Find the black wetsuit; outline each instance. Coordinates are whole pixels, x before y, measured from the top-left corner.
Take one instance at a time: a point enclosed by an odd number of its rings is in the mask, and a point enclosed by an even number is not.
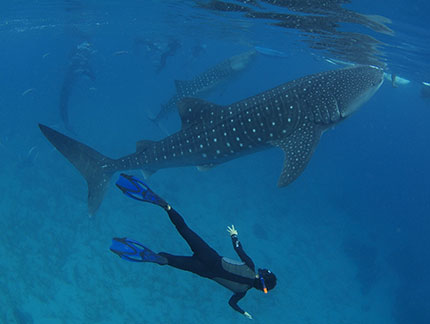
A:
[[[189,271],[203,277],[211,279],[215,281],[234,292],[234,294],[229,301],[229,305],[234,309],[242,314],[246,313],[236,303],[245,296],[247,291],[255,285],[256,276],[254,263],[251,259],[244,251],[236,235],[231,236],[234,249],[242,261],[241,263],[221,256],[186,225],[184,219],[174,209],[166,210],[170,219],[180,234],[186,241],[193,252],[193,256],[177,256],[162,252],[158,254],[168,259],[168,265],[182,270]]]

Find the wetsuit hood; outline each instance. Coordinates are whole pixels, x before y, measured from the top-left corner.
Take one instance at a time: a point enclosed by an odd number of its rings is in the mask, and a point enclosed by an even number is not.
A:
[[[259,290],[264,291],[264,288],[267,288],[268,291],[272,290],[276,285],[277,283],[277,278],[270,270],[266,269],[258,269],[258,276],[254,281],[254,287]],[[263,280],[260,279],[262,278]]]

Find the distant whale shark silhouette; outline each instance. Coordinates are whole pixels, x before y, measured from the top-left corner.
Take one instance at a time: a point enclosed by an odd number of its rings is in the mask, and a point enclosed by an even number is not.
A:
[[[426,82],[422,82],[421,92],[420,90],[421,97],[426,99],[430,98],[430,83]]]
[[[178,103],[182,99],[186,97],[193,97],[202,94],[211,90],[224,81],[231,77],[235,74],[245,69],[257,51],[251,50],[246,52],[233,56],[217,64],[211,68],[193,78],[192,80],[175,80],[175,84],[177,92],[174,96],[172,96],[166,104],[164,104],[159,112],[152,120],[156,122],[167,116],[170,112],[175,111]]]
[[[167,47],[160,57],[160,61],[158,66],[156,70],[157,73],[159,73],[163,70],[166,65],[167,61],[167,57],[174,56],[178,50],[182,46],[180,42],[176,39],[172,38],[167,42]]]
[[[261,54],[273,57],[286,58],[289,56],[287,53],[273,49],[265,47],[255,46],[254,49]]]
[[[71,127],[69,119],[69,102],[72,91],[76,84],[77,80],[84,76],[86,76],[95,82],[95,75],[89,63],[90,58],[94,51],[91,46],[91,44],[85,41],[76,46],[72,51],[70,61],[65,75],[63,81],[60,93],[59,105],[60,115],[66,129],[71,131]]]
[[[159,141],[151,141],[145,140],[138,142],[136,152],[118,159],[111,159],[99,153],[93,149],[44,125],[38,125],[45,136],[80,172],[86,179],[88,186],[88,207],[91,214],[95,213],[101,203],[110,178],[116,172],[121,170],[142,169],[148,176],[159,169],[194,165],[205,168],[209,168],[244,155],[273,147],[280,147],[285,153],[284,166],[278,182],[278,186],[285,186],[291,183],[302,173],[309,161],[319,141],[321,133],[351,115],[378,90],[384,79],[382,70],[372,66],[357,66],[344,69],[320,73],[300,78],[254,96],[226,106],[220,106],[195,98],[184,98],[179,105],[179,111],[182,122],[182,130]]]

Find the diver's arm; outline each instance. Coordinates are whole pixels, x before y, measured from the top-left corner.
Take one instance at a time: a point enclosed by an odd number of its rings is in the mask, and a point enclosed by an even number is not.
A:
[[[231,226],[233,227],[228,227],[227,231],[228,231],[231,237],[234,249],[242,261],[243,262],[250,268],[255,271],[255,266],[251,258],[247,255],[243,249],[242,245],[238,238],[238,233],[236,229],[235,230],[234,225]]]
[[[241,242],[239,240],[237,235],[232,235],[231,237],[234,249],[240,258],[247,266],[253,270],[255,270],[255,266],[254,263],[251,258],[247,255],[243,249]]]
[[[237,303],[241,299],[246,295],[246,292],[241,292],[243,293],[237,293],[232,296],[229,301],[229,305],[236,311],[240,313],[249,319],[252,319],[252,316],[247,312],[240,308]]]
[[[238,301],[243,298],[246,294],[246,292],[241,292],[243,293],[237,293],[232,296],[229,301],[229,305],[236,311],[242,314],[243,314],[246,312],[237,305]]]

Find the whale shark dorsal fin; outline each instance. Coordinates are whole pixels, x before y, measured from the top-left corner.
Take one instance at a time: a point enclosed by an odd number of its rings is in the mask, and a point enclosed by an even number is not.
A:
[[[199,122],[208,121],[215,118],[221,108],[221,106],[214,104],[198,98],[184,97],[178,104],[178,110],[182,123],[182,129],[186,128],[195,123]]]
[[[146,150],[147,148],[152,146],[153,144],[154,146],[155,141],[147,140],[141,140],[137,142],[136,143],[136,152],[142,152]]]
[[[279,147],[284,151],[285,155],[284,163],[282,172],[278,181],[278,187],[286,186],[291,183],[299,177],[306,167],[318,143],[323,131],[312,123],[303,123],[289,136],[282,139],[270,142],[274,146]]]

